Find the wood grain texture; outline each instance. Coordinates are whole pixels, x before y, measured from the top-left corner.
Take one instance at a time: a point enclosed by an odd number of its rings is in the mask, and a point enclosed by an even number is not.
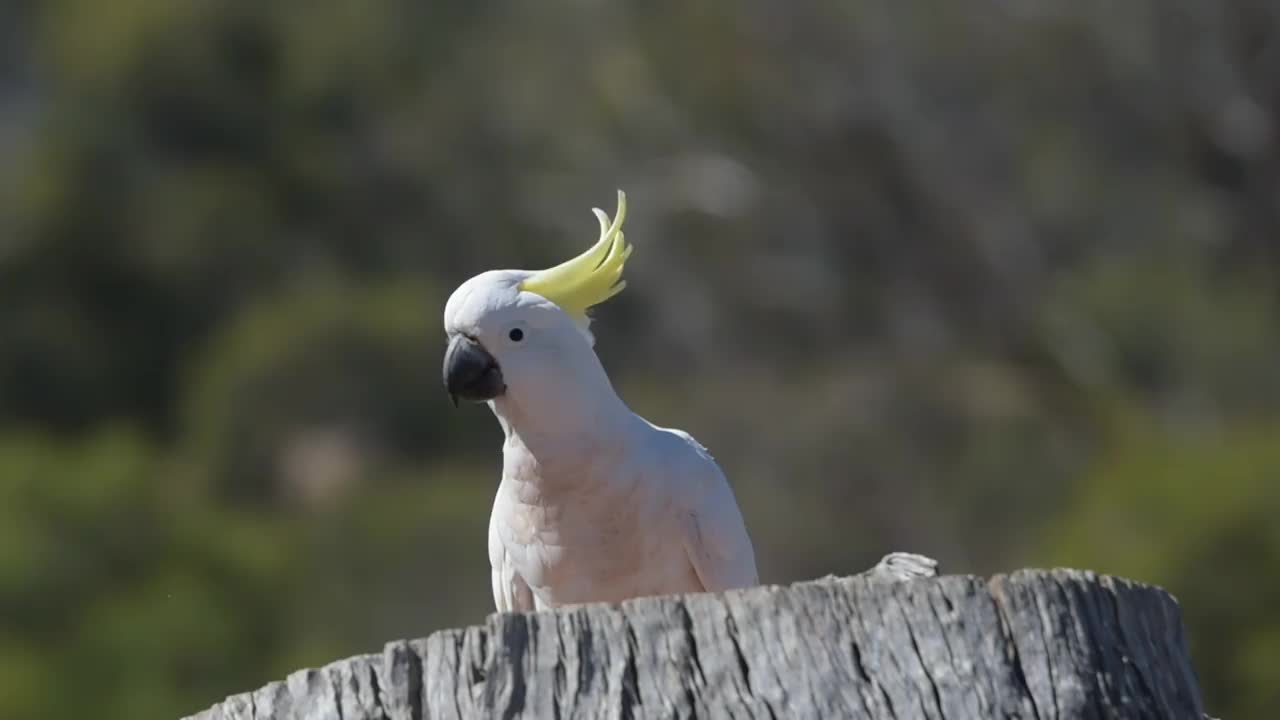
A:
[[[1161,589],[1077,570],[1020,571],[987,580],[970,576],[932,576],[934,565],[920,556],[893,555],[867,574],[725,593],[635,599],[617,606],[587,605],[539,613],[491,615],[483,626],[441,631],[421,640],[391,642],[380,655],[365,655],[298,672],[251,693],[237,695],[193,717],[202,720],[530,718],[1036,718],[1204,718],[1202,703],[1175,600]]]

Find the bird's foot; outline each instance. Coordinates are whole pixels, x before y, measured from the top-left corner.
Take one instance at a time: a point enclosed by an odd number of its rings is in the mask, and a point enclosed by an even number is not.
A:
[[[894,581],[905,581],[915,579],[935,577],[939,574],[938,569],[939,565],[938,561],[922,555],[903,552],[894,552],[887,555],[873,568],[867,573],[871,576]]]

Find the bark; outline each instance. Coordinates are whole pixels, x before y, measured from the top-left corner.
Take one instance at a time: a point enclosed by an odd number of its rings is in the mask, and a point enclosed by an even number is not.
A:
[[[1083,570],[1019,571],[987,580],[970,576],[933,576],[936,564],[918,556],[894,554],[866,574],[723,593],[637,599],[617,605],[586,605],[539,613],[490,615],[485,625],[440,631],[424,639],[390,642],[381,654],[354,657],[317,669],[302,670],[251,693],[237,695],[193,717],[205,720],[492,718],[682,718],[705,717],[800,718],[1194,718],[1204,718],[1198,683],[1189,659],[1177,601],[1161,589]]]

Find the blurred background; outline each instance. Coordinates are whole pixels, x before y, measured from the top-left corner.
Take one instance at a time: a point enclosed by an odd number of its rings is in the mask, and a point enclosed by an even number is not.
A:
[[[509,2],[159,0],[0,2],[0,718],[173,718],[306,667],[482,618],[492,610],[484,534],[500,467],[500,428],[485,408],[451,409],[440,382],[443,301],[457,284],[486,268],[544,268],[584,249],[598,234],[590,206],[613,210],[616,187],[629,192],[630,289],[597,311],[598,350],[626,400],[649,419],[688,430],[709,446],[734,483],[767,583],[860,571],[893,549],[928,553],[959,574],[1071,564],[1161,584],[1180,598],[1210,710],[1225,717],[1264,717],[1280,703],[1280,58],[1280,6],[1270,0],[1083,2]]]

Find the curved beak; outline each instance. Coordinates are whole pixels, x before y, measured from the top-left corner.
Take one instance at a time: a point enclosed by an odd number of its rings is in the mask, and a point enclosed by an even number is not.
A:
[[[456,408],[459,398],[476,402],[483,402],[500,396],[506,388],[500,368],[493,356],[478,342],[464,335],[456,335],[451,339],[444,357],[443,370],[443,380],[451,400]]]

